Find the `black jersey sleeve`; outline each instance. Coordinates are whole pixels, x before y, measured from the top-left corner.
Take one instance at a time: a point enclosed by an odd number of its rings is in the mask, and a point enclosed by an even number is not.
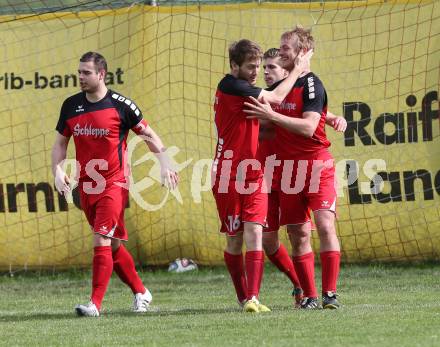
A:
[[[237,95],[243,96],[246,97],[251,96],[257,99],[260,94],[262,89],[258,87],[252,85],[248,82],[246,80],[236,79],[235,88]]]
[[[70,130],[67,126],[66,121],[68,116],[69,100],[70,99],[66,99],[63,103],[60,111],[60,115],[56,126],[56,130],[62,135],[68,137],[72,136]]]
[[[315,75],[306,76],[305,83],[303,90],[303,112],[310,112],[310,111],[314,112],[321,113],[327,105],[327,97],[326,92],[322,83]]]
[[[143,115],[139,107],[133,102],[130,103],[132,104],[125,106],[127,119],[128,129],[132,129],[134,127],[143,119]]]
[[[130,99],[114,91],[110,91],[112,100],[122,119],[123,128],[128,131],[137,125],[143,118],[142,113],[137,105]]]
[[[236,78],[231,75],[227,75],[219,84],[219,89],[224,93],[231,95],[245,97],[251,96],[256,98],[260,95],[262,88],[251,85],[248,81]]]

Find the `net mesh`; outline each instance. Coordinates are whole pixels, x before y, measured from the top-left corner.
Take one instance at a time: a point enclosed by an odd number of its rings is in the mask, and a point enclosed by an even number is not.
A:
[[[168,193],[155,181],[145,181],[147,187],[131,200],[126,212],[126,222],[130,237],[128,246],[140,264],[164,264],[178,257],[189,257],[204,265],[222,263],[223,237],[218,233],[219,223],[208,180],[208,165],[216,143],[212,107],[213,97],[218,82],[228,70],[227,48],[232,41],[242,38],[254,39],[265,49],[278,46],[280,34],[299,23],[306,27],[312,27],[317,46],[312,67],[323,82],[329,96],[329,109],[336,114],[345,115],[349,128],[343,136],[327,128],[340,178],[337,227],[345,262],[438,259],[440,251],[440,224],[438,199],[440,194],[438,97],[440,44],[440,4],[436,1],[366,1],[280,3],[251,3],[164,1],[149,3],[121,1],[5,1],[0,6],[0,168],[0,267],[13,271],[25,268],[64,268],[89,265],[91,258],[91,233],[84,216],[75,204],[67,204],[54,190],[50,167],[51,148],[55,137],[54,130],[62,100],[78,91],[76,72],[79,57],[88,50],[100,51],[109,63],[108,86],[137,102],[148,121],[168,146],[175,146],[174,160],[179,164],[181,180],[178,192]],[[150,176],[155,164],[152,160],[133,167],[135,183]],[[133,152],[135,160],[143,157],[147,149],[137,145]],[[314,232],[313,248],[319,251],[319,240]],[[147,210],[138,203],[139,198],[149,206]],[[68,157],[75,155],[71,144]],[[285,233],[281,231],[282,240],[287,242]],[[374,181],[381,190],[375,192]]]

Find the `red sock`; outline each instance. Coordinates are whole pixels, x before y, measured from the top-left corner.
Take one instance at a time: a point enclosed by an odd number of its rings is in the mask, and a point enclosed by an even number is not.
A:
[[[262,264],[264,264],[264,253],[261,249],[261,251],[247,251],[245,257],[247,284],[248,283],[247,299],[251,299],[254,295],[257,299],[259,295],[260,284],[262,277],[264,268],[263,270]]]
[[[135,265],[132,257],[125,247],[121,244],[117,250],[113,252],[113,266],[114,270],[122,281],[129,286],[134,294],[139,293],[145,293],[145,288],[135,268]]]
[[[293,257],[293,261],[295,269],[304,292],[304,297],[312,297],[317,298],[317,292],[315,284],[314,275],[314,253],[310,252],[301,256],[297,256]]]
[[[237,299],[241,302],[246,299],[247,291],[247,285],[246,276],[244,271],[243,260],[243,256],[241,253],[237,255],[231,254],[225,251],[224,252],[224,260],[231,277],[237,295]]]
[[[337,282],[338,277],[339,273],[340,259],[340,251],[327,251],[320,254],[322,270],[322,293],[330,291],[332,292],[336,292]]]
[[[264,257],[264,253],[263,251],[263,256],[260,269],[260,273],[259,277],[260,275],[258,282],[258,286],[259,290],[260,290],[263,277],[264,271],[264,261],[265,261]]]
[[[285,273],[292,283],[295,288],[300,287],[300,283],[294,267],[293,262],[288,253],[284,245],[280,243],[280,247],[278,249],[275,253],[271,255],[267,255],[270,260],[281,272]]]
[[[111,246],[103,246],[99,247],[95,247],[94,250],[93,264],[92,275],[92,291],[91,300],[96,306],[100,311],[102,301],[104,297],[107,287],[113,271],[113,266],[112,251]]]

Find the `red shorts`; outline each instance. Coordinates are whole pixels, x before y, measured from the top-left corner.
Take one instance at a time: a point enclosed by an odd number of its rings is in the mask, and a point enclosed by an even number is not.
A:
[[[280,166],[275,165],[276,155],[272,161],[273,165],[269,165],[269,158],[274,155],[275,151],[268,146],[274,142],[270,140],[260,141],[259,151],[261,164],[264,169],[264,174],[263,181],[268,195],[267,228],[263,228],[263,232],[269,232],[278,231],[280,226],[279,221],[279,192],[280,170]],[[268,170],[268,166],[273,169]]]
[[[279,192],[275,190],[272,190],[268,195],[268,201],[267,224],[267,228],[264,229],[264,232],[271,232],[279,230],[280,225],[279,222],[280,222],[279,217],[280,213],[279,208],[280,204],[279,203]]]
[[[110,184],[101,194],[86,194],[80,186],[80,200],[81,206],[91,227],[94,232],[110,238],[118,239],[126,241],[128,237],[124,222],[124,213],[128,198],[128,190],[120,186],[116,183]]]
[[[267,228],[263,229],[263,232],[271,232],[278,231],[280,227],[280,194],[277,190],[272,190],[268,195],[268,203],[267,224]],[[310,220],[312,230],[316,229],[316,226],[311,218],[310,209],[308,209],[305,222],[309,222]],[[288,224],[293,224],[292,222]]]
[[[280,196],[280,225],[297,224],[302,224],[310,221],[310,211],[327,210],[335,212],[336,210],[335,166],[332,157],[328,155],[310,160],[295,161],[293,165],[292,173],[290,181],[286,171],[290,171],[290,167],[283,171],[282,176]],[[285,169],[287,164],[283,163]]]
[[[235,184],[235,181],[231,181],[227,192],[223,193],[218,192],[218,187],[213,187],[213,193],[216,203],[221,225],[220,232],[225,233],[231,236],[235,236],[239,232],[243,231],[243,223],[248,222],[260,224],[266,227],[267,203],[267,194],[261,192],[262,184],[262,178],[254,182],[246,182],[249,184],[257,184],[258,186],[255,192],[248,194],[242,194],[237,192]]]

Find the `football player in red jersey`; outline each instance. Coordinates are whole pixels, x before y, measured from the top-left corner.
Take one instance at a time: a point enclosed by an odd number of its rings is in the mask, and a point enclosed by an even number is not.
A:
[[[292,292],[295,307],[299,308],[303,297],[303,293],[292,260],[283,244],[279,240],[278,229],[279,231],[279,192],[280,186],[279,171],[275,170],[272,181],[270,185],[268,197],[268,210],[267,221],[268,227],[263,230],[263,248],[266,254],[273,264],[289,278],[294,288]],[[279,48],[270,48],[263,54],[263,63],[264,79],[266,84],[269,88],[277,82],[287,77],[288,71],[281,66],[279,52]],[[260,124],[260,132],[259,155],[263,164],[265,163],[267,157],[276,154],[276,144],[273,140],[275,136],[275,127],[270,123],[266,122],[266,124]],[[327,111],[326,124],[332,126],[335,131],[345,131],[347,124],[346,120]]]
[[[310,244],[311,226],[309,210],[313,211],[320,240],[320,252],[322,268],[322,280],[323,308],[335,309],[340,306],[336,296],[336,286],[339,273],[340,255],[340,247],[335,228],[336,194],[334,160],[327,148],[331,145],[324,132],[327,110],[327,95],[323,85],[317,76],[309,70],[304,72],[296,82],[285,100],[279,105],[272,108],[269,102],[253,98],[251,103],[247,102],[245,112],[250,115],[249,119],[260,119],[271,122],[277,126],[275,139],[278,159],[282,162],[279,200],[280,206],[280,225],[287,225],[294,256],[294,263],[304,294],[300,307],[304,309],[313,309],[319,307],[314,279],[314,255]],[[282,66],[290,72],[295,66],[295,60],[298,54],[314,48],[314,41],[309,30],[298,26],[282,35],[279,55]]]
[[[52,152],[52,171],[55,178],[55,184],[59,194],[68,194],[71,189],[69,176],[63,171],[62,163],[65,159],[69,140],[73,136],[76,152],[77,167],[79,178],[78,182],[81,206],[94,233],[93,240],[92,293],[88,304],[75,306],[77,314],[81,316],[99,316],[101,306],[112,272],[115,271],[121,280],[130,287],[134,295],[133,311],[138,312],[146,312],[152,299],[151,293],[143,284],[135,268],[133,258],[121,242],[127,240],[127,233],[124,223],[124,210],[128,200],[127,180],[128,168],[126,151],[127,145],[126,140],[130,129],[143,138],[150,150],[158,156],[161,166],[161,172],[164,184],[174,189],[178,182],[178,176],[169,166],[163,143],[159,137],[143,118],[141,111],[133,101],[107,88],[105,84],[107,65],[105,58],[97,52],[87,52],[80,59],[78,72],[81,92],[66,99],[62,106],[58,123],[56,127],[57,133]]]
[[[220,82],[216,91],[214,109],[218,140],[212,170],[213,193],[216,203],[221,224],[221,232],[226,234],[226,248],[224,252],[224,259],[234,285],[238,300],[245,312],[264,312],[270,309],[258,302],[259,290],[263,272],[264,258],[262,247],[262,228],[266,225],[267,203],[267,194],[262,191],[262,167],[256,156],[258,144],[259,120],[246,119],[243,109],[244,102],[250,97],[276,104],[283,100],[300,74],[307,67],[312,53],[298,55],[296,64],[285,80],[272,91],[267,91],[255,86],[262,58],[262,51],[256,43],[243,39],[232,44],[229,49],[230,72]],[[244,259],[242,253],[243,240],[246,245],[246,253]]]

